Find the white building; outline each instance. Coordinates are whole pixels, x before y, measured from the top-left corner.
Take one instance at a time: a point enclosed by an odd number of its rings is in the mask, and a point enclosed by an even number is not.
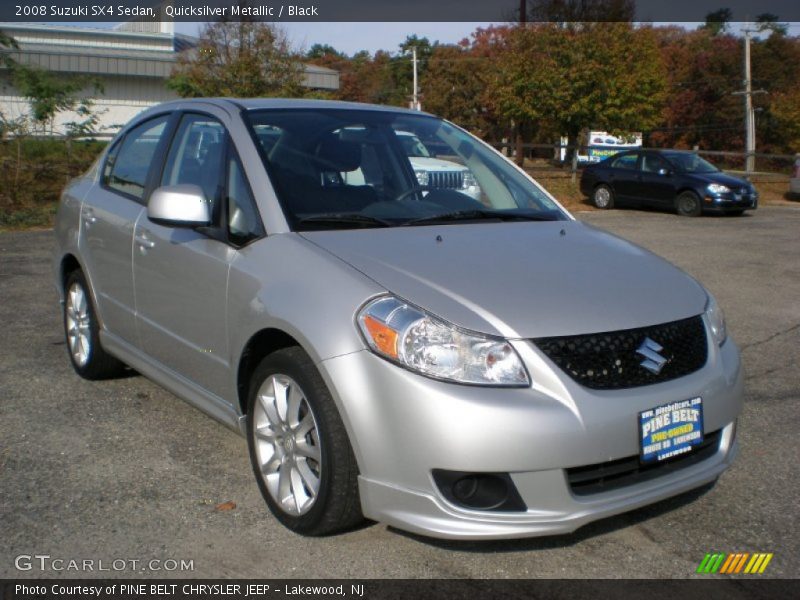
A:
[[[36,65],[64,76],[72,75],[89,76],[99,81],[103,89],[102,93],[94,99],[94,107],[100,118],[100,130],[106,132],[113,132],[147,107],[178,97],[165,84],[179,53],[193,48],[197,42],[194,38],[174,33],[173,22],[129,22],[112,29],[100,29],[59,25],[0,23],[0,29],[16,41],[20,49],[11,52],[11,56],[20,64]],[[0,66],[0,110],[5,118],[13,119],[29,113],[29,104],[13,86],[6,72]],[[304,86],[324,90],[336,90],[339,86],[339,75],[337,71],[308,64],[305,69]],[[63,131],[64,123],[83,120],[73,113],[64,112],[57,116],[54,131]]]

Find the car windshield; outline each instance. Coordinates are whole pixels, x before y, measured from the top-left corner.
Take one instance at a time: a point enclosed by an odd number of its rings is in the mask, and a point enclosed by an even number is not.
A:
[[[708,173],[719,172],[718,168],[696,154],[674,152],[676,153],[665,153],[664,156],[670,160],[676,167],[678,171],[689,173]]]
[[[467,133],[439,118],[397,111],[334,109],[275,109],[249,112],[248,118],[269,174],[288,221],[294,230],[411,226],[464,222],[565,220],[567,216],[547,194],[495,152]],[[435,148],[435,161],[427,148]]]

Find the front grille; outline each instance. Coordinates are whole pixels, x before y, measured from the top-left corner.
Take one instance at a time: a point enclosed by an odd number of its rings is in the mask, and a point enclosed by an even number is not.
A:
[[[608,390],[638,387],[667,381],[684,376],[698,370],[705,364],[707,357],[707,344],[705,330],[701,315],[670,323],[634,329],[593,334],[533,339],[533,343],[569,376],[582,385],[591,389]],[[648,337],[662,347],[658,352],[666,361],[659,373],[652,372],[641,365],[647,360],[637,351]]]
[[[434,188],[451,189],[461,189],[463,182],[463,171],[429,171],[429,185]]]
[[[714,455],[718,450],[721,437],[721,429],[705,435],[703,442],[693,447],[692,451],[658,462],[640,464],[639,455],[602,463],[566,469],[568,483],[573,494],[582,496],[606,492],[647,481],[694,465]]]

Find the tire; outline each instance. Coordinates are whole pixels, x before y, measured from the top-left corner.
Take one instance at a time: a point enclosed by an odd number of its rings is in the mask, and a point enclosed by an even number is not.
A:
[[[287,528],[297,533],[310,536],[327,535],[351,529],[363,521],[358,490],[358,467],[345,428],[335,404],[322,378],[308,355],[297,346],[276,351],[264,358],[255,370],[251,379],[248,400],[247,435],[251,464],[261,492],[271,512]]]
[[[84,275],[81,270],[75,270],[67,276],[64,288],[64,297],[63,320],[66,344],[72,365],[77,374],[88,380],[98,380],[111,378],[120,375],[125,367],[123,363],[106,352],[102,347],[99,336],[100,327],[94,302]]]
[[[701,215],[702,211],[702,205],[700,197],[692,191],[683,191],[676,197],[675,204],[676,212],[682,216],[687,216],[696,217]]]
[[[614,194],[610,187],[604,184],[595,187],[592,197],[593,204],[600,209],[610,209],[614,207]]]

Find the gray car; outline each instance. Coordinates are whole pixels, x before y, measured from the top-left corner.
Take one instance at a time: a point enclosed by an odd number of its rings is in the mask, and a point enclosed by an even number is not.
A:
[[[318,535],[350,529],[366,518],[430,536],[446,538],[510,538],[570,532],[588,522],[654,502],[715,481],[734,459],[736,422],[743,402],[740,355],[714,299],[700,284],[668,262],[635,245],[575,220],[541,187],[499,153],[456,126],[428,114],[393,108],[323,101],[213,99],[167,103],[148,109],[124,128],[89,172],[68,184],[59,207],[55,232],[54,280],[62,300],[68,352],[76,373],[88,379],[107,378],[131,367],[247,437],[255,478],[270,509],[283,524],[301,534]],[[455,188],[421,185],[397,132],[437,148],[477,183],[477,198]]]

